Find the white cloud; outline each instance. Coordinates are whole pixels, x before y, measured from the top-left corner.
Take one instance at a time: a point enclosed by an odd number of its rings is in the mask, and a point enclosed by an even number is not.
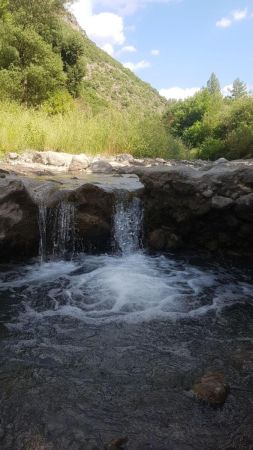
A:
[[[130,62],[128,62],[123,64],[125,68],[127,68],[134,72],[138,71],[139,70],[149,68],[151,66],[149,62],[145,60],[142,60],[136,63]]]
[[[133,53],[137,52],[137,50],[134,46],[130,45],[125,45],[127,46],[122,47],[119,52],[120,53]]]
[[[114,49],[113,45],[112,45],[108,43],[101,46],[102,51],[103,50],[111,56],[115,55],[114,54]]]
[[[233,84],[227,84],[229,85],[225,85],[222,89],[221,91],[223,96],[229,96],[231,94],[231,90],[233,86]]]
[[[156,49],[152,49],[154,50],[151,50],[151,55],[154,56],[159,56],[160,54],[160,50]]]
[[[248,9],[246,8],[242,10],[236,10],[232,12],[232,16],[235,22],[236,21],[240,21],[246,19],[248,15]]]
[[[216,22],[216,26],[220,28],[226,28],[230,27],[233,23],[247,19],[249,17],[248,10],[247,8],[239,10],[241,9],[232,11],[227,17],[224,17]]]
[[[125,41],[124,24],[123,17],[111,12],[102,12],[98,14],[93,14],[93,4],[92,0],[79,0],[72,5],[70,9],[75,15],[80,25],[86,32],[89,38],[93,40],[97,45],[111,55],[114,55],[114,46],[123,45]]]
[[[86,32],[88,36],[92,39],[98,44],[102,46],[106,44],[117,45],[122,45],[125,41],[124,29],[124,25],[122,17],[112,13],[105,12],[99,14],[93,15],[87,18],[83,21],[83,25]]]
[[[216,22],[216,26],[220,28],[227,28],[231,26],[232,24],[232,20],[227,18],[222,18],[222,19]]]
[[[183,100],[196,94],[200,89],[201,88],[196,87],[190,88],[170,87],[172,88],[165,89],[161,89],[159,93],[160,93],[160,95],[166,97],[164,98],[170,99]]]
[[[157,3],[168,3],[174,1],[179,1],[177,0],[93,0],[94,9],[95,8],[99,10],[99,11],[103,10],[107,10],[116,12],[117,14],[126,15],[130,15],[134,13],[139,9],[144,7],[148,4]]]

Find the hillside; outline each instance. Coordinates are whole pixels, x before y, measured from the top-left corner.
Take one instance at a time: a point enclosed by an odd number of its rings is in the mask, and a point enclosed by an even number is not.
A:
[[[84,48],[84,58],[86,67],[81,96],[87,103],[94,107],[113,107],[121,110],[128,109],[133,109],[141,111],[145,109],[145,113],[164,112],[167,101],[159,95],[158,91],[135,75],[133,72],[126,68],[119,62],[98,47],[87,36],[84,30],[81,29],[73,16],[69,14],[65,19],[68,25],[82,36]]]
[[[158,92],[147,83],[144,82],[128,69],[124,68],[124,66],[101,50],[92,42],[86,36],[85,41],[85,59],[87,64],[86,69],[87,71],[84,78],[84,86],[83,97],[89,100],[95,95],[100,102],[106,102],[120,109],[129,108],[133,108],[141,110],[145,110],[145,112],[163,112],[166,104],[166,100],[160,96]]]

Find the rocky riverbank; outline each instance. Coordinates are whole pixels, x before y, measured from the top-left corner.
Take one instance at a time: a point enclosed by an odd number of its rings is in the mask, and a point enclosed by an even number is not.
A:
[[[51,152],[34,152],[20,156],[12,154],[0,165],[0,252],[2,260],[34,256],[38,254],[40,237],[38,219],[40,207],[46,207],[52,212],[63,202],[71,203],[75,208],[76,233],[85,243],[85,248],[101,251],[108,250],[111,244],[112,218],[117,195],[122,190],[130,193],[135,192],[143,198],[144,211],[145,247],[157,251],[169,251],[182,248],[245,255],[251,255],[253,248],[253,160],[228,162],[224,158],[213,163],[200,161],[190,162],[167,161],[159,159],[136,160],[129,155],[120,155],[106,160],[90,158],[85,155],[73,155]]]

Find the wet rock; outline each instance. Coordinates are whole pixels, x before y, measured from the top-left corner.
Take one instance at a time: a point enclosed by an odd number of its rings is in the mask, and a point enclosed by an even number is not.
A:
[[[9,336],[9,332],[8,328],[4,325],[0,323],[0,339],[3,338],[5,338]]]
[[[202,377],[199,383],[196,383],[193,387],[193,391],[199,400],[203,401],[211,405],[216,406],[222,405],[226,400],[227,396],[229,392],[229,387],[225,380],[225,377],[223,373],[208,373]]]
[[[232,199],[227,197],[219,196],[217,195],[212,198],[212,207],[216,209],[221,209],[229,207],[234,203]]]
[[[128,440],[128,437],[122,437],[111,441],[110,443],[105,446],[105,450],[119,450],[123,449],[124,445],[127,444]]]
[[[240,166],[220,165],[204,171],[184,165],[180,165],[169,167],[135,168],[144,186],[145,229],[147,241],[150,248],[157,250],[168,250],[179,247],[182,241],[185,248],[194,249],[206,249],[212,252],[230,252],[247,255],[252,254],[253,246],[253,228],[241,226],[253,223],[253,193],[248,193],[253,179],[253,167],[245,169]],[[242,234],[238,233],[239,229],[243,230]],[[237,233],[237,239],[235,239],[235,233]]]
[[[113,172],[113,168],[111,164],[108,162],[103,160],[99,160],[92,163],[89,168],[92,173],[96,173],[109,174]]]
[[[39,237],[39,233],[37,219],[37,207],[36,205],[22,181],[16,178],[6,177],[4,180],[0,179],[0,259],[5,260],[16,259],[20,257],[24,258],[36,255],[38,247]]]
[[[182,240],[173,232],[172,231],[165,228],[161,228],[161,229],[154,230],[149,236],[149,244],[152,249],[160,251],[162,250],[167,251],[172,250],[178,248],[182,245]]]
[[[240,197],[236,202],[236,216],[247,221],[253,222],[253,193],[246,195]]]
[[[90,164],[90,162],[87,156],[83,154],[79,154],[81,155],[76,155],[72,157],[71,163],[69,167],[69,172],[73,172],[80,171],[84,170],[88,168]]]
[[[5,432],[2,426],[0,426],[0,441],[4,438],[5,434]]]

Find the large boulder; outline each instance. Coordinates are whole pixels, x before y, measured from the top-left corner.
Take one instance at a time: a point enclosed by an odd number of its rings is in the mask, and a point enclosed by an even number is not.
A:
[[[39,233],[37,218],[37,207],[23,183],[22,181],[14,177],[7,177],[4,179],[0,179],[0,259],[3,260],[18,259],[36,255],[38,251]]]

